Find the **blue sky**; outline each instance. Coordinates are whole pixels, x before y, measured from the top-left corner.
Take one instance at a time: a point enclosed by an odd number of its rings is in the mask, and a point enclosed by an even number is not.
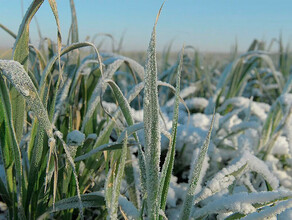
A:
[[[270,42],[272,38],[278,38],[281,32],[286,44],[292,41],[292,0],[287,0],[168,0],[165,4],[158,23],[157,30],[157,38],[158,50],[162,50],[166,46],[173,40],[173,50],[178,50],[182,47],[183,43],[193,46],[201,51],[218,52],[229,52],[232,46],[237,40],[240,51],[245,51],[254,38]],[[134,50],[146,50],[156,15],[162,3],[160,0],[75,0],[75,4],[77,13],[78,20],[80,41],[85,40],[86,36],[93,36],[98,33],[108,33],[113,35],[117,42],[124,33],[124,39],[123,50],[129,51]],[[0,23],[8,27],[16,33],[22,18],[21,0],[0,0],[1,5],[0,10]],[[54,19],[48,3],[46,0],[36,15],[43,36],[49,37],[56,41],[56,28]],[[69,0],[57,0],[63,38],[65,44],[71,20]],[[6,33],[0,29],[0,47],[12,47],[14,40]],[[37,45],[38,39],[35,21],[31,22],[31,41]],[[23,0],[23,4],[24,12],[32,1],[27,0]],[[109,40],[105,45],[106,50],[109,46]]]

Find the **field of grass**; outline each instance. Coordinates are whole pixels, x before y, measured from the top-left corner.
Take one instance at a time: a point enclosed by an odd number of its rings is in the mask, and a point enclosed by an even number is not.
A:
[[[152,34],[149,33],[149,47],[147,52],[134,53],[119,51],[101,52],[102,45],[79,41],[77,19],[73,0],[71,0],[72,22],[67,45],[63,45],[56,2],[49,0],[56,21],[58,33],[56,41],[43,38],[38,46],[29,41],[29,23],[44,0],[35,0],[27,11],[17,34],[2,26],[15,40],[13,51],[1,51],[0,62],[0,219],[195,219],[292,219],[292,107],[292,80],[291,69],[292,59],[290,51],[283,46],[281,39],[273,42],[274,46],[279,48],[277,53],[271,51],[269,44],[254,40],[245,53],[232,52],[228,54],[201,54],[191,46],[185,45],[178,54],[167,48],[160,55],[156,51],[156,25],[159,20],[159,12],[155,21]]]

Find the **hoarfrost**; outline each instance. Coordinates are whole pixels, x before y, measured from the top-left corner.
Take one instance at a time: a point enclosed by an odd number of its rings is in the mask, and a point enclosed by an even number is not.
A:
[[[177,181],[177,177],[172,175],[171,178],[169,188],[169,192],[167,196],[167,205],[170,207],[177,207],[177,203],[179,200],[183,200],[187,186],[187,184],[186,183],[182,183],[178,184]]]
[[[231,211],[233,212],[239,212],[245,214],[251,213],[257,211],[252,204],[263,204],[277,200],[280,200],[287,197],[291,197],[292,193],[289,191],[282,190],[280,191],[260,192],[246,193],[248,192],[237,193],[232,195],[224,196],[208,203],[207,205],[202,208],[198,208],[194,210],[193,215],[194,219],[212,213],[222,213]]]
[[[208,100],[204,98],[198,97],[194,97],[196,98],[187,99],[185,102],[187,106],[190,110],[193,109],[195,109],[202,110],[206,108],[208,104]]]
[[[283,212],[287,209],[292,208],[292,199],[286,201],[278,203],[277,205],[265,208],[263,211],[259,212],[254,212],[250,214],[243,218],[241,219],[246,220],[257,220],[268,219],[274,217],[278,214],[282,213]]]
[[[269,170],[267,166],[264,162],[253,155],[247,151],[245,151],[242,156],[240,160],[238,160],[235,164],[231,165],[226,168],[224,168],[213,177],[213,179],[208,182],[206,186],[199,194],[194,203],[196,203],[216,193],[221,191],[231,185],[235,181],[235,176],[245,172],[249,169],[258,173],[262,175],[265,179],[271,186],[274,189],[278,188],[279,184],[278,180]]]
[[[248,165],[251,170],[256,172],[262,175],[265,179],[270,184],[273,189],[277,189],[279,185],[279,181],[278,180],[270,171],[265,163],[261,160],[256,157],[250,153],[246,151],[244,155],[244,159],[245,157],[248,162]]]
[[[282,155],[288,155],[289,153],[289,146],[287,140],[287,138],[283,136],[279,136],[276,141],[272,150],[272,154],[281,156]]]
[[[67,139],[67,145],[74,146],[79,146],[83,145],[83,143],[85,139],[85,135],[81,132],[77,130],[75,130],[73,131],[69,133],[68,132]]]
[[[211,118],[204,114],[199,113],[191,115],[190,119],[190,123],[189,124],[195,127],[202,128],[200,129],[208,130],[208,129],[210,125],[210,120]],[[187,120],[189,119],[185,118],[185,122],[183,123],[187,124]]]
[[[130,220],[138,219],[140,215],[140,214],[134,205],[125,198],[124,196],[120,195],[118,199],[119,204],[121,207],[121,208],[128,218]]]
[[[287,172],[280,170],[273,170],[273,174],[277,177],[282,186],[292,190],[292,178],[291,176],[287,174]]]

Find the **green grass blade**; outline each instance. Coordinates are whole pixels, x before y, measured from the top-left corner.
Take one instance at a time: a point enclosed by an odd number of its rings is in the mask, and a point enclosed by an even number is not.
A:
[[[28,71],[28,63],[29,47],[28,42],[29,44],[29,26],[32,19],[35,14],[41,5],[45,0],[37,0],[32,2],[25,15],[19,28],[16,40],[14,45],[13,52],[13,60],[17,61],[23,65],[25,70]],[[13,98],[12,104],[13,118],[16,136],[19,143],[22,136],[25,113],[24,111],[25,105],[24,98],[17,93],[13,87],[11,90],[11,94]]]
[[[29,52],[32,52],[32,49],[36,55],[36,57],[37,57],[39,61],[40,71],[41,73],[44,70],[47,64],[45,59],[43,55],[40,50],[39,50],[34,46],[30,44],[29,46],[31,51]]]
[[[0,179],[0,192],[1,198],[2,198],[4,203],[9,207],[12,207],[12,202],[9,194],[6,188],[4,183],[3,182],[1,178]]]
[[[26,13],[19,28],[17,37],[14,45],[13,52],[13,58],[14,60],[19,62],[23,65],[25,70],[27,70],[28,65],[27,60],[28,62],[29,46],[28,48],[29,38],[29,26],[32,19],[35,14],[41,5],[44,1],[45,0],[36,0],[31,3],[31,4]]]
[[[156,26],[162,7],[162,5],[157,15],[148,49],[148,53],[145,68],[145,76],[144,80],[145,84],[144,93],[144,101],[143,99],[144,107],[143,119],[144,121],[145,143],[145,154],[146,176],[147,195],[148,219],[157,219],[159,211],[158,197],[159,177],[160,149],[160,137],[159,114],[158,92],[157,83],[157,71],[156,48]]]
[[[35,140],[39,127],[39,124],[37,120],[34,120],[33,124],[32,125],[30,137],[28,145],[27,152],[28,160],[31,161],[33,148],[34,148]]]
[[[127,153],[127,133],[124,141],[122,151],[118,168],[118,173],[117,171],[116,177],[113,184],[112,194],[112,198],[111,203],[110,210],[107,211],[109,211],[110,219],[117,219],[118,215],[117,216],[118,208],[118,202],[120,194],[120,189],[124,172],[125,165],[126,161]]]
[[[133,162],[132,153],[130,147],[127,151],[127,156],[126,160],[129,161],[129,162],[125,164],[125,178],[128,185],[129,200],[130,200],[133,205],[137,208],[139,208],[141,204],[140,203],[140,195],[137,184],[138,181],[136,179],[138,178],[135,176],[135,172],[134,168],[135,166]],[[140,169],[140,166],[139,167]]]
[[[15,88],[12,87],[10,90],[11,102],[12,111],[13,119],[13,123],[17,140],[18,143],[20,143],[23,133],[23,128],[25,117],[25,109],[26,107],[24,99],[15,89]]]
[[[0,137],[1,153],[2,151],[1,157],[5,169],[9,168],[12,165],[13,161],[12,136],[10,132],[11,128],[10,127],[9,118],[9,114],[11,114],[11,108],[12,107],[7,104],[10,103],[9,96],[4,95],[9,91],[5,91],[6,87],[5,82],[4,82],[2,77],[0,76],[1,77],[0,90],[1,99],[0,100],[0,131],[1,135]],[[4,104],[1,103],[4,101]],[[6,102],[5,99],[7,100]]]
[[[7,94],[9,94],[7,88],[3,79],[1,75],[0,77],[0,131],[1,135],[0,136],[0,140],[1,158],[0,163],[3,162],[3,167],[5,171],[5,178],[7,185],[7,189],[9,193],[7,198],[3,199],[4,201],[9,199],[10,195],[14,194],[13,178],[12,173],[10,175],[10,171],[12,171],[14,158],[13,141],[12,142],[13,137],[11,131],[12,127],[11,126],[12,123],[9,122],[10,119],[11,109],[9,97]],[[7,194],[3,191],[6,189],[4,183],[0,186],[1,190],[3,187],[3,189],[0,193],[3,194],[3,197]],[[8,209],[13,209],[12,195],[10,199],[11,200],[9,204],[12,204],[9,206],[7,202],[6,204],[11,208]],[[2,182],[1,178],[0,179]],[[4,187],[1,186],[3,185]]]
[[[57,131],[56,130],[55,134],[59,139],[62,143],[64,149],[68,160],[72,168],[76,184],[77,197],[79,202],[79,210],[81,219],[85,218],[84,217],[83,212],[83,205],[81,199],[79,183],[74,161],[71,155],[67,145],[62,138],[62,136],[61,132]]]
[[[77,162],[83,160],[84,160],[99,152],[106,151],[111,151],[121,149],[123,145],[121,143],[113,142],[114,143],[109,143],[101,145],[98,147],[93,149],[87,153],[80,156],[76,157],[74,161]]]
[[[111,87],[119,104],[119,105],[128,125],[129,126],[133,126],[134,122],[131,112],[130,106],[127,100],[122,93],[120,89],[113,80],[107,80],[106,81]],[[137,195],[136,194],[137,190],[136,189],[134,178],[134,171],[132,165],[133,164],[128,163],[126,171],[127,173],[127,177],[126,179],[129,186],[133,186],[129,188],[134,190],[130,190],[130,198],[138,208],[138,202],[139,200]],[[145,188],[145,182],[144,182],[146,173],[145,175],[143,168],[142,170],[141,167],[146,165],[142,164],[144,161],[140,159],[140,163],[140,166],[139,166],[141,174],[143,177],[141,183],[142,181],[142,187]],[[139,141],[138,137],[135,132],[133,135],[135,139],[138,144],[139,145]],[[128,156],[131,162],[131,154],[129,150],[128,152]],[[139,147],[137,148],[141,149],[141,146],[137,146]],[[139,150],[140,155],[142,152]]]
[[[105,196],[106,206],[108,213],[109,215],[110,213],[113,197],[113,186],[115,179],[115,172],[113,168],[111,168],[108,172],[104,187],[105,189]]]
[[[177,71],[176,88],[174,107],[173,114],[173,121],[172,128],[171,139],[168,152],[162,169],[160,180],[160,188],[159,186],[160,194],[160,208],[163,212],[165,209],[167,196],[171,177],[174,164],[175,154],[176,138],[177,134],[177,130],[179,111],[179,105],[180,99],[179,95],[180,93],[180,81],[181,73],[183,62],[183,57],[184,47],[181,52],[179,66]],[[162,217],[159,218],[162,219]]]
[[[53,129],[48,117],[47,111],[45,109],[38,95],[37,91],[28,75],[21,64],[16,61],[12,61],[0,60],[0,68],[3,72],[3,74],[10,82],[14,87],[25,99],[27,103],[35,114],[42,128],[46,131],[47,135],[50,139],[48,140],[54,140],[53,135]],[[50,147],[50,152],[48,160],[48,166],[50,162],[51,153],[53,152],[54,146],[55,141],[51,141],[49,145]],[[46,181],[45,185],[47,185],[47,176]],[[19,173],[23,172],[21,170],[20,169]],[[20,156],[20,149],[19,151],[19,158]],[[48,174],[48,167],[47,172]],[[21,158],[18,159],[21,160]],[[20,168],[21,169],[21,165]]]
[[[266,119],[263,126],[260,139],[258,146],[258,150],[262,150],[262,149],[268,142],[274,131],[276,127],[280,121],[282,117],[281,105],[280,104],[278,100],[276,100],[271,107],[269,111]],[[265,148],[264,150],[266,150]]]
[[[94,192],[90,193],[82,195],[81,196],[82,203],[84,208],[87,208],[100,207],[105,205],[104,196],[102,193],[97,192]],[[67,198],[59,201],[55,203],[55,209],[52,207],[49,208],[48,212],[56,212],[68,209],[74,209],[79,207],[79,203],[77,195],[73,197]]]
[[[57,43],[58,49],[59,71],[60,71],[59,76],[59,80],[61,79],[62,75],[61,70],[62,72],[61,65],[61,60],[60,60],[62,44],[62,40],[60,24],[58,13],[56,1],[54,0],[49,0],[49,3],[52,11],[54,15],[57,27]]]
[[[3,103],[3,108],[5,116],[4,116],[7,120],[9,130],[9,134],[12,141],[12,149],[14,157],[15,168],[16,174],[16,178],[18,182],[17,186],[17,197],[19,213],[19,217],[25,219],[24,211],[23,206],[23,191],[24,191],[22,183],[22,165],[21,154],[19,146],[17,141],[16,136],[14,129],[12,117],[11,103],[9,95],[8,89],[5,82],[2,77],[1,75],[0,77],[1,103]],[[0,65],[0,69],[4,75],[5,71],[1,66],[2,62]],[[9,175],[8,178],[10,178]]]
[[[144,123],[142,122],[140,123],[138,123],[131,126],[128,126],[120,135],[117,141],[119,143],[120,143],[124,140],[126,132],[127,132],[128,136],[129,136],[138,131],[143,129],[144,127]]]
[[[193,170],[191,172],[191,177],[189,180],[189,184],[181,211],[180,215],[180,219],[189,219],[193,205],[194,199],[194,195],[200,175],[203,163],[205,159],[209,145],[214,122],[215,114],[214,112],[213,115],[212,120],[208,134],[200,152],[197,160]]]
[[[133,126],[133,122],[134,122],[131,114],[131,110],[129,104],[140,92],[143,87],[144,84],[141,83],[137,85],[129,92],[128,96],[128,100],[124,97],[122,93],[115,83],[114,84],[112,80],[111,85],[111,86],[116,96],[117,101],[118,101],[125,118],[129,126]],[[138,156],[139,160],[138,160],[140,172],[140,176],[142,189],[142,193],[144,194],[146,189],[146,173],[145,156],[141,146],[139,143],[139,141],[138,137],[134,131],[133,135],[138,144]],[[119,138],[119,141],[120,139],[125,137],[123,132]],[[137,198],[137,195],[132,195],[132,200],[134,197]],[[128,166],[127,172],[130,168]],[[138,199],[136,204],[137,206],[138,204]],[[133,130],[137,129],[138,128],[134,128]],[[142,127],[145,124],[143,123]]]
[[[26,210],[28,209],[32,195],[36,185],[39,180],[38,178],[41,164],[44,145],[44,129],[34,130],[35,127],[36,129],[39,127],[37,121],[34,125],[33,132],[37,132],[36,137],[30,144],[34,145],[32,149],[32,151],[30,163],[30,167],[28,177],[28,185],[26,201]]]
[[[118,102],[122,112],[125,118],[127,123],[128,123],[128,126],[130,126],[134,124],[133,118],[132,116],[130,107],[128,102],[122,93],[120,89],[117,85],[113,80],[105,80],[105,82],[109,84],[113,91],[117,101]]]
[[[48,76],[51,72],[55,63],[60,55],[56,54],[50,60],[42,74],[42,76],[40,84],[40,88],[39,93],[40,91],[40,97],[43,97],[45,88],[46,86],[45,82]],[[82,42],[78,43],[75,43],[68,46],[62,49],[61,52],[60,56],[61,56],[68,53],[73,50],[80,48],[89,46],[93,47],[100,63],[101,63],[101,59],[99,55],[98,51],[95,46],[91,43],[87,42]],[[102,71],[102,64],[101,66],[101,73]]]

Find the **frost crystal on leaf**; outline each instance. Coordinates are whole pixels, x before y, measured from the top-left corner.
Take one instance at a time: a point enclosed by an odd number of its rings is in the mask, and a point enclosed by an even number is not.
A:
[[[81,132],[77,130],[75,130],[73,131],[69,133],[68,132],[67,139],[67,145],[74,146],[81,146],[83,143],[85,139],[85,135]]]

